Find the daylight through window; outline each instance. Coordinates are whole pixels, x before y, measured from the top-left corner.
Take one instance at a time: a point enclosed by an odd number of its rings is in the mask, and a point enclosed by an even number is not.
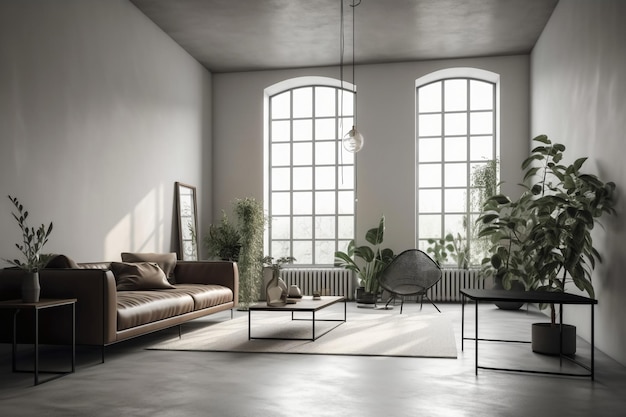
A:
[[[416,158],[417,240],[419,248],[426,251],[434,246],[428,239],[443,239],[449,234],[453,240],[445,242],[455,248],[448,252],[447,264],[456,264],[461,267],[479,264],[487,245],[477,238],[478,231],[475,221],[485,198],[495,190],[499,173],[499,156],[497,130],[497,82],[473,78],[454,78],[428,80],[425,84],[417,83],[416,102],[417,115]]]
[[[309,85],[285,90],[270,96],[268,102],[268,131],[266,147],[265,203],[269,221],[266,236],[266,254],[276,257],[294,256],[298,265],[333,265],[335,250],[345,250],[349,241],[354,238],[355,218],[355,170],[354,155],[342,150],[341,139],[350,129],[353,123],[353,93],[333,86]]]

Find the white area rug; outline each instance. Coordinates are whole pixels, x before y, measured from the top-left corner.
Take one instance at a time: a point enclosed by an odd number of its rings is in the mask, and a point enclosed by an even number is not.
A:
[[[316,321],[316,333],[321,334],[332,326],[338,326],[315,341],[263,340],[256,339],[248,340],[248,316],[245,316],[211,325],[189,332],[183,331],[182,338],[175,338],[161,342],[149,348],[160,350],[211,351],[306,354],[353,355],[445,358],[457,358],[456,342],[450,320],[443,314],[400,314],[396,311],[384,311],[380,313],[349,315],[346,323]],[[291,320],[291,313],[261,312],[252,312],[252,337],[311,337],[311,322],[307,320]],[[310,314],[301,313],[295,318],[310,318]],[[326,318],[319,314],[317,318]],[[338,318],[337,313],[331,318]]]

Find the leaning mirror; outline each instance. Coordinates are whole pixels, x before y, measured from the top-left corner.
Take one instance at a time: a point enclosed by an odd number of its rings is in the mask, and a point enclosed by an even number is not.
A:
[[[176,196],[178,221],[179,241],[179,258],[182,260],[198,260],[197,227],[197,212],[196,191],[195,187],[178,182],[176,182]]]

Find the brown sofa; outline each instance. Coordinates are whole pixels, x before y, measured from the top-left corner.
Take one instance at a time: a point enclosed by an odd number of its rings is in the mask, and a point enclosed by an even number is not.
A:
[[[76,298],[76,343],[80,345],[97,345],[102,347],[155,331],[178,325],[187,321],[229,309],[236,307],[238,300],[238,271],[236,263],[220,261],[176,261],[173,270],[174,281],[172,288],[120,291],[110,262],[77,264],[75,268],[47,269],[40,270],[41,298]],[[41,315],[40,324],[41,338],[43,342],[57,343],[68,342],[60,339],[67,337],[71,315],[70,309],[53,309]],[[21,271],[13,268],[0,270],[0,299],[20,299]],[[10,341],[12,315],[4,314],[0,318],[0,326],[3,330],[1,337],[4,342]],[[28,324],[30,317],[20,317],[18,329]],[[19,331],[21,335],[31,333]]]

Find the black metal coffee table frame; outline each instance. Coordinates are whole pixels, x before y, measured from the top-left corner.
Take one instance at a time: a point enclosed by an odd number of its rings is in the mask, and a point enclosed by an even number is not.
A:
[[[305,340],[314,341],[326,334],[340,325],[346,322],[347,312],[346,299],[342,296],[323,296],[318,301],[309,296],[305,296],[299,301],[293,304],[287,304],[283,306],[269,306],[263,303],[254,304],[248,308],[248,339],[291,340]],[[311,321],[311,338],[266,337],[252,336],[251,332],[252,322],[252,311],[291,312],[291,318],[294,322],[302,320]],[[342,301],[344,302],[343,319],[320,319],[316,317],[316,312]],[[338,324],[321,333],[316,333],[315,326],[316,321],[338,322]],[[294,313],[300,312],[311,313],[311,319],[295,318]]]
[[[462,304],[462,336],[461,347],[464,348],[464,340],[475,340],[475,372],[476,376],[479,369],[558,375],[581,377],[589,377],[594,380],[595,343],[594,307],[599,301],[590,298],[567,293],[535,291],[480,290],[465,289],[460,291],[463,297]],[[530,341],[488,339],[478,338],[478,302],[499,302],[505,301],[532,303],[542,303],[559,305],[559,324],[561,331],[560,349],[562,353],[563,305],[591,305],[591,353],[590,364],[585,364],[561,353],[559,356],[561,361],[565,359],[576,364],[590,372],[584,373],[554,372],[548,371],[479,366],[478,357],[478,341],[521,343],[530,343]],[[466,338],[464,333],[465,315],[464,308],[467,297],[475,302],[475,338]]]

